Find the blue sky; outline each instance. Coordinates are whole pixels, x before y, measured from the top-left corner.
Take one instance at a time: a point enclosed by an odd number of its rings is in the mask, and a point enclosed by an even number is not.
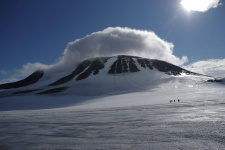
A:
[[[25,64],[38,62],[49,65],[57,62],[61,56],[66,47],[67,43],[83,37],[94,32],[101,31],[109,27],[128,27],[133,29],[146,30],[151,30],[162,39],[175,45],[173,54],[178,57],[187,56],[190,64],[200,60],[217,59],[225,59],[225,29],[224,31],[225,23],[224,19],[225,11],[224,6],[219,6],[206,12],[186,11],[180,4],[181,0],[46,0],[0,0],[0,16],[1,20],[0,27],[0,61],[0,80],[14,75],[16,70],[21,68]]]

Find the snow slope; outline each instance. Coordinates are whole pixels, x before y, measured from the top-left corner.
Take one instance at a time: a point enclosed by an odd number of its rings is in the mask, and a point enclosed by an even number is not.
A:
[[[115,90],[115,86],[110,87],[111,89],[104,89],[105,86],[99,85],[99,87],[103,92],[100,91],[93,86],[90,85],[86,88],[81,86],[79,89],[81,93],[77,93],[73,95],[62,92],[65,94],[47,95],[20,95],[5,97],[0,98],[0,110],[18,110],[47,109],[68,107],[72,107],[75,109],[90,109],[109,108],[131,106],[149,105],[156,104],[165,104],[169,103],[169,100],[175,100],[179,99],[183,102],[189,102],[201,100],[224,99],[225,95],[225,86],[222,84],[212,82],[206,82],[204,78],[196,76],[183,76],[166,78],[159,81],[149,81],[150,85],[144,85],[144,83],[137,87],[141,87],[138,89],[128,87],[129,90],[125,91],[126,85],[118,90]],[[85,92],[81,91],[84,89],[90,92],[91,96],[84,96]],[[102,94],[113,89],[115,93]],[[99,91],[98,95],[94,95],[95,90]],[[70,93],[73,89],[78,90],[73,87],[68,91]],[[128,85],[132,87],[134,85]],[[120,89],[125,88],[122,90]],[[140,84],[140,82],[137,83]]]

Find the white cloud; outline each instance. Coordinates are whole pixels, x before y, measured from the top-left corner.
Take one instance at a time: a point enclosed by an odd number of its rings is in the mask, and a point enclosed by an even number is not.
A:
[[[28,63],[24,65],[23,65],[21,69],[16,70],[16,74],[15,76],[19,77],[17,78],[26,77],[31,74],[37,70],[41,70],[49,68],[51,66],[43,64],[37,62],[35,63]]]
[[[220,3],[220,0],[182,0],[181,3],[186,10],[190,11],[194,11],[205,12],[211,9],[212,8],[216,8],[221,5],[222,7],[222,3]]]
[[[72,42],[68,43],[63,56],[60,62],[55,66],[70,66],[75,64],[85,59],[94,57],[118,55],[122,54],[127,55],[132,55],[144,57],[148,58],[164,60],[170,62],[174,64],[181,65],[188,61],[186,55],[181,58],[177,57],[178,56],[173,55],[173,50],[174,46],[173,43],[168,42],[161,39],[157,36],[154,32],[150,31],[139,30],[127,28],[115,27],[116,28],[109,27],[102,31],[95,32],[81,39],[78,39]]]
[[[107,56],[122,55],[133,55],[147,58],[163,60],[177,65],[182,65],[189,60],[185,55],[181,59],[173,54],[173,50],[174,46],[173,43],[168,42],[158,37],[154,32],[150,31],[143,30],[139,30],[128,28],[115,27],[115,28],[110,27],[101,31],[95,32],[80,39],[76,39],[74,42],[69,42],[59,62],[53,65],[46,65],[39,63],[28,63],[20,69],[16,70],[16,74],[11,77],[20,79],[26,77],[35,71],[39,69],[45,69],[49,72],[68,71],[72,71],[78,63],[84,60],[89,58]]]
[[[0,80],[0,82],[1,84],[10,82],[14,82],[24,78],[28,76],[37,70],[41,70],[46,69],[51,67],[49,65],[45,65],[37,62],[35,63],[28,63],[24,65],[23,65],[21,69],[13,70],[15,71],[10,71],[9,73],[6,71],[0,71],[0,73],[6,75],[7,72],[7,76],[8,76],[10,77]]]
[[[195,72],[207,75],[218,77],[225,77],[225,59],[211,59],[209,60],[199,61],[191,64],[187,66],[184,67],[185,69]]]
[[[17,78],[12,77],[8,78],[0,80],[0,84],[2,84],[12,82],[18,81],[18,78]]]

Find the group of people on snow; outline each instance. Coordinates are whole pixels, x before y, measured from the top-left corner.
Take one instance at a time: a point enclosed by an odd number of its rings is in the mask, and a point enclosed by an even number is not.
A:
[[[175,102],[177,101],[175,100],[170,100],[170,103]],[[180,99],[176,100],[179,102],[180,102]]]

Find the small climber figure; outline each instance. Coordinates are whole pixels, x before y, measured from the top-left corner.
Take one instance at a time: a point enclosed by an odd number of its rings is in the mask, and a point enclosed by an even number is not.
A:
[[[176,101],[175,99],[174,102]]]
[[[173,100],[170,100],[170,104],[172,101]]]
[[[179,102],[180,102],[179,98],[178,101]]]

